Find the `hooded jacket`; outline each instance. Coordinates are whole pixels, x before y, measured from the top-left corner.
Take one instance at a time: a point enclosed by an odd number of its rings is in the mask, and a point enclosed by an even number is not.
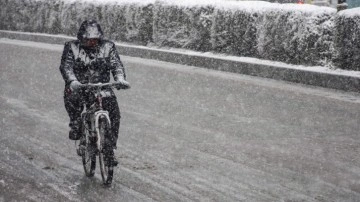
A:
[[[117,51],[114,43],[103,39],[103,33],[99,24],[95,21],[92,20],[83,22],[77,34],[77,40],[66,42],[64,48],[61,60],[60,68],[59,68],[65,82],[65,85],[69,85],[73,81],[78,81],[83,84],[88,83],[99,83],[97,82],[105,83],[110,81],[110,73],[112,73],[115,81],[122,79],[126,80],[125,70]],[[100,39],[97,48],[89,49],[82,45],[83,40],[89,38],[95,38]]]

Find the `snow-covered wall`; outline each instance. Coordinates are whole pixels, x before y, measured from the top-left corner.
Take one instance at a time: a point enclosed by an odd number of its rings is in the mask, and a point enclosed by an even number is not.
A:
[[[348,54],[349,49],[354,52],[358,51],[359,43],[348,43],[352,41],[358,42],[360,33],[358,15],[348,11],[337,14],[335,9],[310,5],[282,4],[256,1],[250,2],[211,0],[184,0],[180,1],[166,0],[10,0],[0,0],[0,29],[59,34],[63,34],[75,36],[81,22],[88,18],[97,19],[101,24],[107,37],[113,40],[153,46],[182,48],[200,51],[207,51],[230,54],[230,55],[254,57],[286,62],[294,64],[315,65],[330,65],[335,58],[335,64],[342,68],[358,69],[358,56],[354,54]],[[343,57],[349,62],[345,64],[340,62]],[[347,40],[347,44],[339,40]],[[353,34],[349,35],[350,30]]]

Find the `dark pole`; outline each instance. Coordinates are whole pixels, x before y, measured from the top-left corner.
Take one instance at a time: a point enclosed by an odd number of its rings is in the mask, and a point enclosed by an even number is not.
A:
[[[344,10],[348,8],[348,3],[347,5],[346,0],[338,0],[337,9],[338,12],[342,10]]]

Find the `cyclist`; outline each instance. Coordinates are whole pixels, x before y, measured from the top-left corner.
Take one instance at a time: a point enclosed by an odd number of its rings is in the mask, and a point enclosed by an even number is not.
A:
[[[66,42],[64,48],[61,60],[60,71],[65,82],[64,99],[65,107],[70,119],[69,128],[70,126],[69,138],[72,140],[79,140],[81,135],[80,127],[81,119],[81,114],[84,108],[83,103],[91,103],[91,96],[79,87],[81,84],[90,83],[105,83],[110,81],[110,74],[111,72],[115,81],[129,88],[130,86],[126,79],[125,69],[120,59],[114,43],[103,38],[103,32],[99,24],[94,20],[86,20],[81,25],[77,35],[77,40]],[[104,91],[110,96],[103,98],[103,108],[109,112],[109,116],[111,120],[111,145],[113,149],[116,149],[119,128],[120,126],[120,112],[115,94],[110,87]],[[117,161],[114,156],[113,163],[117,166]]]

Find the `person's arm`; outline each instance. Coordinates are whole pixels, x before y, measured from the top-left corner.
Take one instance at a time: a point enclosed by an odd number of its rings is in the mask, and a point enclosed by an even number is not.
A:
[[[121,61],[115,46],[115,44],[112,44],[111,48],[109,53],[110,59],[111,72],[113,76],[115,81],[126,81],[126,76],[125,69],[122,62]]]
[[[73,70],[74,66],[74,55],[69,42],[66,42],[64,48],[61,60],[60,71],[66,84],[67,85],[68,85],[73,81],[77,81],[77,79],[75,75]]]

